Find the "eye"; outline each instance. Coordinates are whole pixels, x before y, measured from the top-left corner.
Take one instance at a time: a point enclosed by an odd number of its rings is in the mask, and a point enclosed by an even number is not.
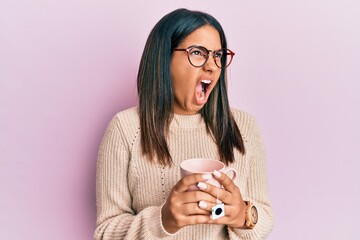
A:
[[[207,57],[207,53],[206,50],[205,50],[198,48],[194,47],[196,48],[191,49],[190,54],[194,56],[198,56]]]
[[[223,56],[223,50],[219,50],[215,52],[214,55],[215,57],[220,58]]]
[[[201,54],[199,50],[195,50],[190,53],[193,55],[201,55]]]

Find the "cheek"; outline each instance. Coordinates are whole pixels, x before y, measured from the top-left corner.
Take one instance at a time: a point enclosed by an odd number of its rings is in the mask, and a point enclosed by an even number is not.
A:
[[[221,73],[221,69],[220,69],[214,73],[215,80],[216,79],[217,79],[217,83],[220,79]]]
[[[172,62],[171,67],[171,73],[173,88],[175,94],[187,91],[187,92],[192,88],[193,88],[196,83],[197,75],[197,70],[190,66],[190,67],[185,64],[177,64],[176,62]]]
[[[177,75],[173,77],[173,91],[176,98],[183,98],[187,96],[188,95],[192,94],[193,84],[187,79],[191,78],[190,74],[189,73],[185,73],[182,75]]]
[[[217,74],[216,79],[219,79],[217,81],[219,82],[220,81],[221,71]]]

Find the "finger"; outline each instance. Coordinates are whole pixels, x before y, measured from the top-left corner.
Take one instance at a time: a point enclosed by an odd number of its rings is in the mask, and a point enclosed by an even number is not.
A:
[[[202,224],[208,223],[210,219],[210,214],[200,214],[198,215],[187,215],[189,216],[183,215],[179,216],[176,220],[176,225],[181,228],[189,225]]]
[[[186,216],[183,220],[185,224],[186,225],[187,225],[204,224],[209,222],[211,219],[209,214],[207,215],[192,215]]]
[[[197,203],[193,203],[185,204],[181,207],[183,207],[183,215],[189,216],[192,215],[209,215],[210,213],[206,209],[202,209],[199,205],[198,201]]]
[[[224,217],[218,218],[214,220],[210,217],[210,220],[206,223],[210,224],[213,224],[226,225],[229,223],[230,219],[230,218],[225,215]]]
[[[216,180],[218,180],[221,185],[228,191],[232,193],[233,192],[237,191],[237,187],[238,188],[232,180],[225,174],[219,171],[215,170],[214,169],[213,175]]]
[[[211,174],[202,174],[198,173],[200,174],[191,174],[184,177],[178,181],[174,188],[175,191],[179,192],[183,192],[187,191],[190,186],[195,185],[195,187],[197,183],[201,181],[205,181],[210,179],[212,178]]]
[[[212,211],[212,208],[217,205],[216,203],[204,201],[205,200],[201,200],[200,202],[199,200],[198,207],[201,209],[205,210],[209,213],[213,212]]]
[[[203,191],[210,194],[211,195],[216,199],[220,200],[221,202],[230,203],[231,197],[231,193],[221,188],[219,188],[210,184],[202,182],[199,182],[197,186]]]
[[[208,193],[200,190],[198,191],[190,191],[181,193],[181,202],[186,203],[196,203],[202,200],[215,203],[217,198]]]

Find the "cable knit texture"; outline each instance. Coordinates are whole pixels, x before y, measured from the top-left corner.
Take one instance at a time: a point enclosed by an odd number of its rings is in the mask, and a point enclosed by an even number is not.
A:
[[[167,167],[151,162],[141,154],[139,117],[138,108],[134,107],[123,111],[115,115],[109,124],[104,136],[98,153],[96,186],[97,210],[97,225],[94,236],[96,240],[135,239],[177,239],[181,240],[240,239],[265,239],[272,229],[273,219],[268,193],[264,149],[255,120],[250,114],[237,110],[231,109],[244,140],[246,154],[242,155],[238,150],[234,151],[236,162],[230,166],[238,170],[238,177],[235,182],[240,189],[243,199],[251,201],[258,208],[259,220],[254,229],[249,230],[229,228],[225,225],[217,225],[203,224],[185,227],[174,234],[170,234],[163,228],[161,220],[161,208],[165,202],[172,188],[180,178],[179,164],[183,160],[202,157],[219,159],[217,147],[213,139],[207,134],[205,124],[200,114],[192,115],[175,115],[170,125],[170,132],[168,144],[173,161],[172,167]]]

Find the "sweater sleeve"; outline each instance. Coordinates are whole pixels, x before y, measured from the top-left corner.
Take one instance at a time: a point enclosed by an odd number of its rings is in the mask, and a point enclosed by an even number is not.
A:
[[[128,169],[130,154],[125,142],[125,138],[121,131],[119,121],[115,116],[108,126],[99,149],[97,162],[96,185],[96,195],[97,215],[96,228],[94,236],[94,240],[135,239],[153,239],[162,238],[170,235],[163,229],[161,221],[161,206],[150,206],[137,213],[132,209],[132,198],[128,186]]]
[[[248,240],[265,239],[271,231],[273,227],[273,215],[269,199],[266,170],[265,153],[264,146],[255,120],[253,117],[252,122],[253,122],[252,127],[251,135],[249,136],[251,140],[249,149],[247,150],[250,155],[250,170],[247,182],[247,195],[243,196],[244,200],[252,202],[256,207],[258,211],[258,221],[255,227],[252,229],[228,228],[230,239],[244,239]]]

